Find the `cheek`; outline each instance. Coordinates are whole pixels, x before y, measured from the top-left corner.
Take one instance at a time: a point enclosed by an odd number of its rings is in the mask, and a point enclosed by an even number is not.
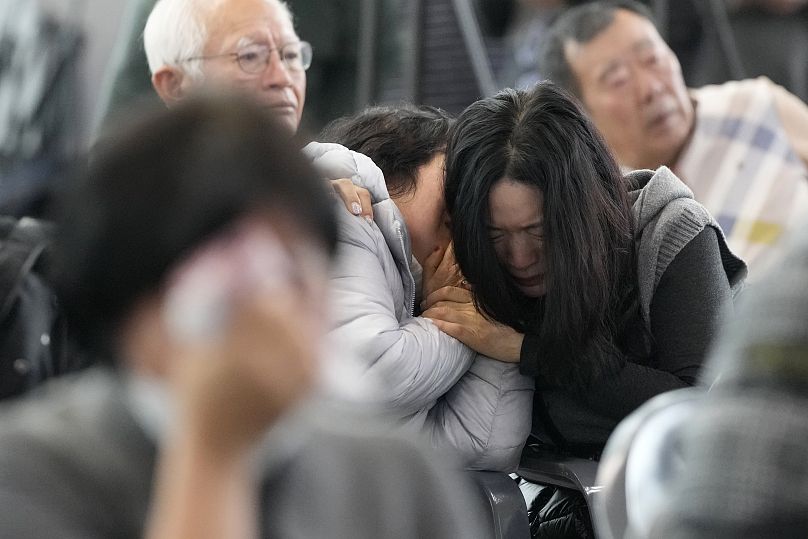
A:
[[[305,101],[306,87],[306,78],[304,73],[299,76],[295,77],[293,86],[295,95],[298,101],[299,112],[302,112],[303,106]]]
[[[506,264],[507,260],[507,248],[504,241],[493,241],[492,244],[495,253],[500,264]]]

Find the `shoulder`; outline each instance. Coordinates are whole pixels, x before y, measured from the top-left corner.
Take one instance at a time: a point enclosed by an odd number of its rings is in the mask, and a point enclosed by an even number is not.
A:
[[[723,109],[733,106],[732,111],[743,105],[758,101],[770,101],[774,99],[774,95],[779,86],[765,76],[735,81],[730,81],[719,84],[709,85],[690,90],[690,95],[701,107],[710,108],[714,105]]]
[[[19,537],[36,537],[47,523],[65,529],[58,531],[59,536],[103,536],[117,531],[107,528],[110,519],[116,519],[118,531],[139,531],[139,522],[146,510],[154,451],[123,409],[114,375],[92,370],[76,376],[57,380],[41,388],[40,392],[4,406],[0,412],[0,497],[15,500],[17,504],[38,512],[39,522],[26,522],[20,514],[0,513],[0,529],[20,529]]]
[[[302,151],[309,157],[317,171],[327,180],[346,178],[350,179],[353,183],[370,191],[373,201],[378,202],[389,198],[383,174],[373,161],[365,155],[351,150],[339,144],[311,142]]]
[[[338,514],[342,517],[349,516],[347,527],[341,527],[340,522],[323,522],[322,518],[308,519],[306,535],[312,535],[332,526],[325,535],[333,537],[420,536],[439,537],[479,537],[483,529],[471,490],[467,477],[458,464],[446,455],[437,453],[418,436],[405,436],[395,433],[378,418],[369,413],[322,409],[310,433],[309,443],[293,457],[293,462],[276,477],[277,484],[286,491],[279,504],[291,508],[304,498],[311,515]],[[377,514],[371,531],[362,515]],[[320,485],[313,493],[310,489],[311,484]],[[326,493],[341,493],[336,498]]]

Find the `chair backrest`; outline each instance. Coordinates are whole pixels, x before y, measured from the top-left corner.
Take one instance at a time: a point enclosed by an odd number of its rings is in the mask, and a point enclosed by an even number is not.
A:
[[[602,486],[602,493],[594,502],[592,509],[597,533],[600,539],[621,539],[625,537],[647,537],[653,522],[670,497],[670,490],[677,475],[685,466],[682,456],[680,440],[682,429],[700,401],[706,393],[702,388],[687,388],[661,394],[647,402],[621,422],[610,438],[602,454],[596,482]]]

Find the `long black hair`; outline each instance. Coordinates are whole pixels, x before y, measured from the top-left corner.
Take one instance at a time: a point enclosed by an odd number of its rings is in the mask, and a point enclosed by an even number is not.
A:
[[[529,91],[506,90],[472,104],[458,118],[449,140],[447,151],[446,204],[451,216],[456,257],[462,271],[473,288],[474,300],[483,313],[524,333],[538,335],[549,381],[558,383],[581,382],[615,365],[615,351],[622,349],[624,330],[637,312],[636,276],[634,266],[633,221],[627,189],[617,165],[601,136],[573,97],[552,83],[544,82]],[[537,187],[543,194],[543,221],[546,294],[540,298],[528,298],[523,295],[498,257],[489,235],[489,195],[493,186],[504,178]]]

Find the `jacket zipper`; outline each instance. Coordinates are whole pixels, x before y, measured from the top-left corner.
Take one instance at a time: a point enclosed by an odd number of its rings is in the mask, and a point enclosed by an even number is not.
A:
[[[410,269],[409,271],[409,264],[407,260],[403,261],[407,264],[407,273],[409,277],[411,285],[411,290],[409,306],[409,315],[414,317],[415,289],[415,282]],[[406,250],[400,221],[396,220],[394,223],[395,230],[402,248],[402,251],[406,259],[407,254],[407,250]]]

